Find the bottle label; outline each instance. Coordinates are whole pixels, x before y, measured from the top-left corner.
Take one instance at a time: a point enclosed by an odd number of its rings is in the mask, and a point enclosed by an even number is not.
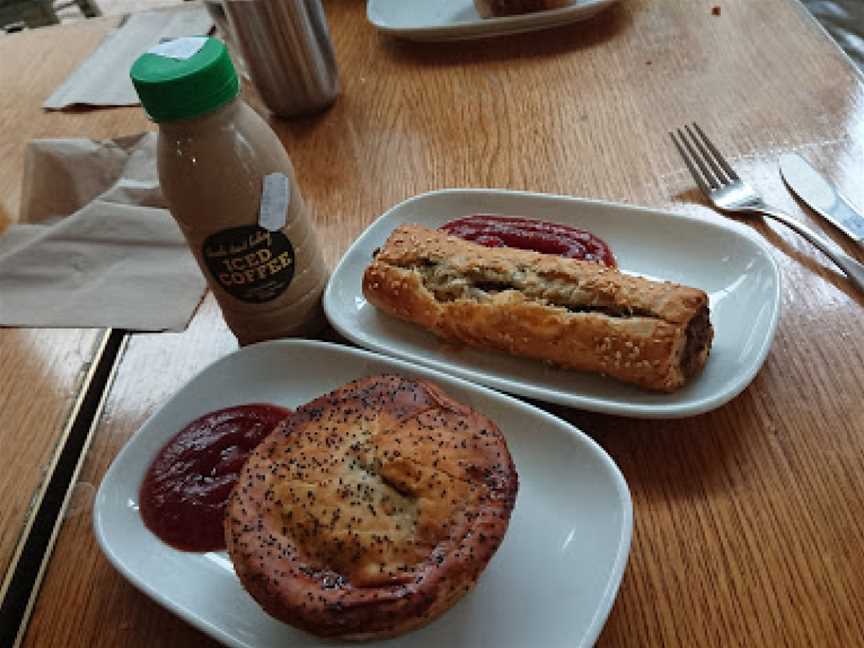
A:
[[[263,177],[261,201],[259,212],[258,224],[271,232],[281,230],[286,224],[288,209],[291,202],[291,185],[290,180],[284,173],[271,173]]]
[[[215,281],[232,297],[248,303],[264,303],[275,299],[287,289],[294,277],[295,265],[295,253],[290,240],[280,231],[269,231],[256,224],[221,230],[207,238],[202,247],[202,255],[207,267]]]

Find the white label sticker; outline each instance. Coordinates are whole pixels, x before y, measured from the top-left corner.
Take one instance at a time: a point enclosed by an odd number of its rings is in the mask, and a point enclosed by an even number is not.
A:
[[[278,231],[286,225],[287,213],[291,200],[291,188],[289,178],[280,172],[264,176],[258,224],[265,229],[272,232]]]
[[[159,44],[149,49],[148,53],[154,54],[162,57],[180,60],[186,60],[195,55],[207,42],[207,37],[199,36],[183,37],[173,39]]]

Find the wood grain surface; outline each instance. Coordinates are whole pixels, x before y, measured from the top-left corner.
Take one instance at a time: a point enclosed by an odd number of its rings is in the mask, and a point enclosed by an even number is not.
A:
[[[84,387],[88,370],[98,351],[104,332],[97,330],[34,330],[0,329],[0,366],[4,367],[0,385],[0,409],[3,413],[4,423],[0,429],[0,447],[8,465],[0,474],[0,497],[3,503],[0,507],[0,596],[8,586],[8,582],[45,489],[66,437],[79,394]]]
[[[362,1],[332,0],[326,3],[343,83],[343,94],[331,110],[315,118],[273,122],[296,165],[304,193],[316,213],[330,264],[381,211],[419,192],[445,187],[501,187],[593,197],[666,208],[711,220],[723,220],[704,205],[668,138],[668,130],[696,118],[766,198],[822,231],[860,260],[862,253],[788,195],[777,172],[777,154],[796,149],[833,178],[853,201],[864,207],[864,80],[798,4],[789,0],[667,0],[625,0],[590,22],[540,33],[476,42],[420,45],[380,38],[366,21]],[[617,600],[599,642],[603,646],[861,645],[864,640],[864,499],[864,375],[862,299],[819,252],[790,232],[757,220],[751,225],[773,251],[783,273],[783,313],[775,343],[761,372],[743,395],[714,412],[682,421],[639,421],[550,407],[594,437],[621,467],[633,495],[635,526],[630,560]],[[140,424],[188,378],[235,346],[209,299],[185,334],[136,335],[128,345],[98,427],[24,641],[27,646],[187,646],[213,643],[136,591],[102,557],[91,531],[91,498],[111,461]],[[63,49],[65,37],[43,45]]]
[[[0,448],[7,465],[0,474],[0,592],[5,588],[7,579],[64,440],[73,410],[88,371],[105,333],[102,329],[52,330],[0,329],[0,407],[5,421],[0,430]],[[23,170],[24,148],[31,139],[39,137],[96,137],[142,129],[146,123],[138,111],[111,110],[94,116],[85,111],[63,114],[47,114],[40,109],[41,103],[90,50],[100,42],[106,31],[116,21],[107,20],[85,23],[59,31],[53,27],[0,38],[0,118],[4,126],[0,146],[0,233],[11,222],[17,221]],[[62,33],[61,48],[54,39]]]

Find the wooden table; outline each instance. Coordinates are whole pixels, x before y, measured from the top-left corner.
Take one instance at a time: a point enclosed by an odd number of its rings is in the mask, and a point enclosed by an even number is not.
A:
[[[331,264],[382,210],[418,192],[445,187],[492,186],[593,197],[671,209],[709,220],[723,220],[705,206],[667,137],[668,130],[696,118],[767,198],[825,233],[860,260],[862,253],[789,197],[777,173],[778,153],[799,150],[830,176],[853,201],[864,207],[864,80],[797,2],[786,0],[723,0],[716,2],[625,0],[591,22],[536,34],[465,43],[416,45],[379,38],[365,21],[363,3],[331,0],[327,6],[343,82],[343,94],[332,110],[316,118],[274,123],[297,167],[303,191],[315,211]],[[753,226],[773,251],[784,277],[782,319],[772,351],[754,383],[733,402],[707,415],[676,421],[639,421],[551,407],[595,438],[621,467],[633,494],[635,525],[630,561],[616,602],[600,640],[600,645],[860,645],[864,640],[864,499],[864,374],[862,298],[819,252],[787,230],[757,222]],[[91,496],[115,455],[146,417],[197,371],[235,346],[209,299],[184,334],[133,335],[120,359],[32,615],[22,637],[25,646],[207,645],[210,641],[136,591],[103,558],[91,532]],[[82,55],[73,32],[60,29],[43,46]],[[94,123],[106,123],[110,111],[87,115]]]
[[[92,390],[100,380],[101,362],[110,348],[108,331],[92,329],[68,330],[0,329],[0,365],[4,368],[0,384],[0,407],[5,421],[0,430],[0,447],[5,464],[0,477],[0,600],[7,600],[16,567],[34,558],[27,544],[35,527],[42,535],[50,534],[54,518],[41,519],[38,514],[48,499],[63,499],[65,488],[48,488],[56,475],[74,470],[76,457],[63,454],[69,445],[80,445],[82,431],[75,428],[83,412],[93,409],[101,394]],[[0,88],[0,112],[5,129],[0,145],[0,231],[17,219],[23,170],[23,153],[27,142],[36,137],[103,137],[140,130],[146,123],[138,110],[110,111],[94,121],[87,113],[45,114],[38,107],[56,85],[99,43],[112,19],[97,24],[81,24],[73,28],[32,31],[0,39]],[[62,47],[49,36],[63,34]],[[48,540],[47,536],[37,539],[37,545]]]

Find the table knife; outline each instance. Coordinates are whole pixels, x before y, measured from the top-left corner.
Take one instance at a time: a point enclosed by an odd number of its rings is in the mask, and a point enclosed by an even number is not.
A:
[[[817,171],[802,157],[796,154],[784,154],[780,159],[781,174],[790,190],[810,207],[860,245],[864,242],[864,216],[859,212],[838,192],[834,186]]]

